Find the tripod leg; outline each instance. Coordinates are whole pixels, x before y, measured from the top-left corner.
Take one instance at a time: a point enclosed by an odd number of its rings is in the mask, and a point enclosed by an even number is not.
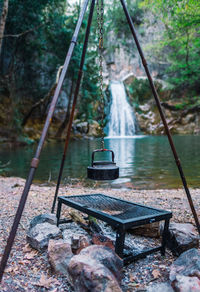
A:
[[[72,125],[78,95],[81,81],[82,78],[84,62],[87,49],[88,42],[90,31],[91,24],[94,10],[95,2],[95,0],[92,0],[89,17],[88,18],[88,23],[87,25],[85,39],[83,48],[78,76],[75,90],[72,108],[70,116],[69,123],[67,130],[67,134],[65,144],[63,155],[60,167],[55,194],[53,203],[51,213],[54,213],[55,206],[58,193],[61,180],[64,166],[66,156],[66,152],[68,147],[69,141]]]
[[[13,244],[17,230],[23,211],[28,195],[32,181],[33,180],[36,168],[38,167],[40,154],[46,137],[47,133],[55,108],[58,98],[69,64],[78,36],[79,31],[88,5],[89,0],[85,0],[82,10],[80,14],[70,46],[67,54],[62,72],[52,100],[48,114],[46,120],[41,136],[34,158],[32,159],[31,166],[21,198],[17,209],[12,228],[11,229],[3,255],[1,260],[0,267],[0,282],[1,282],[3,275]]]
[[[199,233],[200,235],[200,225],[196,211],[193,202],[189,189],[187,185],[187,182],[182,169],[181,163],[177,154],[176,150],[166,119],[162,109],[158,94],[157,92],[150,73],[141,47],[134,28],[133,22],[131,18],[127,8],[124,0],[120,0],[121,3],[129,25],[131,32],[135,41],[137,48],[141,58],[145,71],[149,81],[152,92],[154,97],[161,117],[169,143],[171,147],[179,173],[185,190],[188,201],[190,205],[191,210]]]

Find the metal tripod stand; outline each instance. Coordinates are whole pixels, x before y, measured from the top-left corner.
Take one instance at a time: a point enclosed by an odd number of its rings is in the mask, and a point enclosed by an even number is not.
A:
[[[18,227],[25,205],[34,176],[39,163],[40,154],[54,113],[55,108],[63,83],[66,73],[67,72],[74,48],[76,44],[81,25],[89,2],[91,2],[90,10],[83,49],[74,97],[67,133],[63,156],[62,160],[53,204],[52,211],[54,211],[57,196],[62,175],[66,153],[68,146],[72,124],[76,103],[81,81],[84,62],[92,19],[95,4],[95,0],[85,0],[71,41],[60,78],[53,97],[51,103],[44,127],[41,136],[34,158],[32,159],[30,169],[18,207],[14,220],[0,264],[0,281],[1,281],[14,241]],[[183,172],[182,167],[175,148],[160,102],[159,98],[150,73],[148,67],[148,66],[138,40],[133,23],[124,0],[120,0],[122,6],[129,26],[139,53],[154,97],[167,135],[172,152],[174,156],[175,160],[187,197],[199,234],[200,234],[200,226],[198,218],[186,180]]]

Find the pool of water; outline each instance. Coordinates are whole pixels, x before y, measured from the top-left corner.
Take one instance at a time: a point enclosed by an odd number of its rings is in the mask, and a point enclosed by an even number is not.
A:
[[[109,184],[115,187],[122,186],[143,189],[166,188],[174,188],[181,187],[181,182],[177,168],[166,136],[133,136],[133,137],[115,138],[109,138],[105,139],[105,147],[114,150],[116,163],[120,168],[120,178],[114,181],[107,183],[98,183],[106,186]],[[71,141],[69,146],[63,176],[63,182],[82,180],[84,182],[90,184],[89,180],[86,179],[87,167],[91,162],[91,154],[93,150],[100,147],[100,142],[98,138],[93,140],[81,140]],[[200,187],[200,136],[173,136],[173,139],[189,186],[196,187]],[[32,146],[22,147],[13,149],[1,146],[0,153],[0,158],[1,164],[10,162],[6,170],[9,176],[18,176],[26,179],[29,168],[30,162],[34,154],[37,145]],[[57,143],[46,143],[42,151],[41,156],[40,163],[35,176],[35,180],[41,182],[56,181],[58,175],[63,149],[64,143]],[[101,158],[97,156],[98,161]]]

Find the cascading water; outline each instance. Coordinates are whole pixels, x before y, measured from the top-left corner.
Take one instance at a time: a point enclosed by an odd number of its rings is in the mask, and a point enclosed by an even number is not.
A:
[[[109,137],[114,137],[118,136],[122,137],[129,136],[134,136],[136,132],[136,126],[134,114],[133,110],[127,100],[125,88],[123,82],[113,82],[112,80],[110,87],[111,91],[112,99],[110,110],[110,118],[108,126],[108,133]]]

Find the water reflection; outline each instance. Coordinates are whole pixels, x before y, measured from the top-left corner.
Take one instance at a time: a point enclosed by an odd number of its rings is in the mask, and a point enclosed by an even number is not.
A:
[[[154,137],[148,136],[137,136],[137,138],[132,137],[124,138],[105,139],[105,147],[111,149],[115,152],[115,159],[117,164],[120,168],[120,178],[109,184],[113,185],[124,183],[131,183],[133,187],[144,188],[162,188],[181,187],[181,181],[166,136],[158,136]],[[65,168],[64,166],[63,180],[82,178],[86,180],[87,171],[87,167],[91,162],[91,154],[94,149],[100,148],[100,140],[87,140],[71,141],[69,147],[67,154]],[[189,186],[200,187],[200,136],[174,136],[173,137]],[[57,179],[64,146],[63,143],[46,143],[42,152],[40,163],[35,176],[36,180],[43,181],[48,181],[49,178],[54,181]],[[36,146],[31,147],[10,149],[0,147],[0,160],[2,164],[10,161],[9,169],[7,169],[7,174],[11,176],[17,176],[26,178],[29,168],[30,162],[34,154]]]

